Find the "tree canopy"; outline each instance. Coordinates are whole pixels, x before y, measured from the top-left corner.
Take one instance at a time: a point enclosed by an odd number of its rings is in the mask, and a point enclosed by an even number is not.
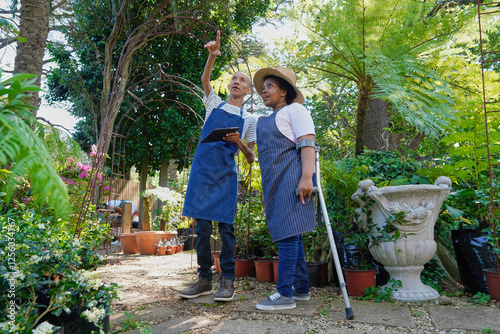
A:
[[[453,116],[453,94],[438,72],[428,64],[427,58],[432,56],[437,49],[445,47],[453,36],[473,23],[474,12],[472,7],[444,7],[431,15],[432,3],[408,0],[404,1],[379,1],[357,0],[319,1],[300,0],[291,11],[293,17],[305,31],[305,35],[297,41],[282,44],[290,63],[299,64],[308,73],[318,71],[334,80],[346,80],[354,83],[358,90],[358,100],[356,110],[356,153],[362,153],[364,142],[363,135],[370,99],[382,98],[413,127],[424,134],[437,137]]]

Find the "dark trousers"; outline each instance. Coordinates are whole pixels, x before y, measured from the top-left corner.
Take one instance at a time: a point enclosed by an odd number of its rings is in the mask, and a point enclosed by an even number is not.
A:
[[[199,276],[205,278],[212,278],[212,272],[211,268],[213,264],[211,249],[212,222],[204,219],[196,219],[197,224],[196,228],[197,240],[197,259],[199,267],[198,270]],[[222,249],[220,257],[220,265],[222,273],[221,275],[227,279],[234,280],[235,262],[234,254],[236,239],[234,232],[234,224],[218,223],[219,231],[222,241]]]

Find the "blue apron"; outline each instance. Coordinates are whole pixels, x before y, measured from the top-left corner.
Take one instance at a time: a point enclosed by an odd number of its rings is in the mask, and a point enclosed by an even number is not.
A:
[[[234,154],[238,149],[235,144],[227,141],[218,141],[207,143],[198,143],[191,169],[182,215],[188,217],[231,224],[233,224],[237,201],[238,179],[237,169],[234,159]],[[223,102],[211,112],[203,127],[200,141],[204,138],[214,129],[218,128],[239,127],[241,134],[244,124],[242,108],[239,116],[230,114],[220,108],[226,103]]]
[[[261,172],[263,193],[266,212],[267,225],[274,243],[289,237],[299,235],[314,230],[316,225],[315,218],[314,202],[312,199],[302,204],[299,197],[294,194],[302,175],[302,165],[300,153],[296,148],[296,144],[281,133],[277,127],[275,121],[277,112],[267,117],[260,117],[257,126],[257,144],[259,161]]]

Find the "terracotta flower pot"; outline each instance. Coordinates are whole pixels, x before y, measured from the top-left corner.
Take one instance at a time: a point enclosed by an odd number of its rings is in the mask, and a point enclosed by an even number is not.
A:
[[[166,254],[169,255],[174,255],[176,250],[175,247],[171,246],[168,246],[166,249]]]
[[[279,269],[278,271],[279,265],[279,260],[274,260],[272,261],[273,269],[273,281],[274,283],[278,283]]]
[[[273,280],[273,261],[269,260],[257,260],[256,262],[255,260],[255,265],[256,277],[257,281],[266,282],[272,282]]]
[[[167,248],[165,247],[157,247],[156,255],[160,255],[158,256],[164,255],[166,254]]]
[[[492,300],[500,300],[500,281],[499,276],[496,270],[497,269],[484,269],[484,273],[485,275],[489,294]]]
[[[375,286],[376,282],[376,269],[368,270],[353,270],[344,268],[343,270],[347,287],[347,291],[350,296],[362,296],[364,289],[369,288],[367,287]]]
[[[176,237],[177,235],[177,231],[163,231],[164,237],[163,235],[162,240],[170,240]]]
[[[119,237],[120,243],[122,250],[125,255],[134,254],[138,254],[139,252],[135,236],[136,233],[122,233]]]
[[[176,245],[176,253],[179,253],[183,251],[183,244],[180,244]]]
[[[141,255],[154,255],[156,252],[156,245],[164,236],[164,232],[158,231],[143,231],[134,233],[133,234],[137,243],[138,250]]]
[[[250,259],[246,260],[242,259],[236,259],[235,268],[235,277],[254,276],[255,272],[254,259]]]

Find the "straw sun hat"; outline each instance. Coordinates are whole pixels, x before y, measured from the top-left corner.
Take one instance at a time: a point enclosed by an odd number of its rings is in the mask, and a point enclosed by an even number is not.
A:
[[[255,74],[253,80],[254,86],[259,95],[262,97],[262,93],[264,80],[267,76],[275,76],[283,79],[291,85],[294,89],[297,95],[293,101],[302,104],[304,101],[304,97],[300,90],[296,86],[297,79],[294,73],[290,70],[284,67],[276,67],[272,68],[266,68],[258,70]]]

